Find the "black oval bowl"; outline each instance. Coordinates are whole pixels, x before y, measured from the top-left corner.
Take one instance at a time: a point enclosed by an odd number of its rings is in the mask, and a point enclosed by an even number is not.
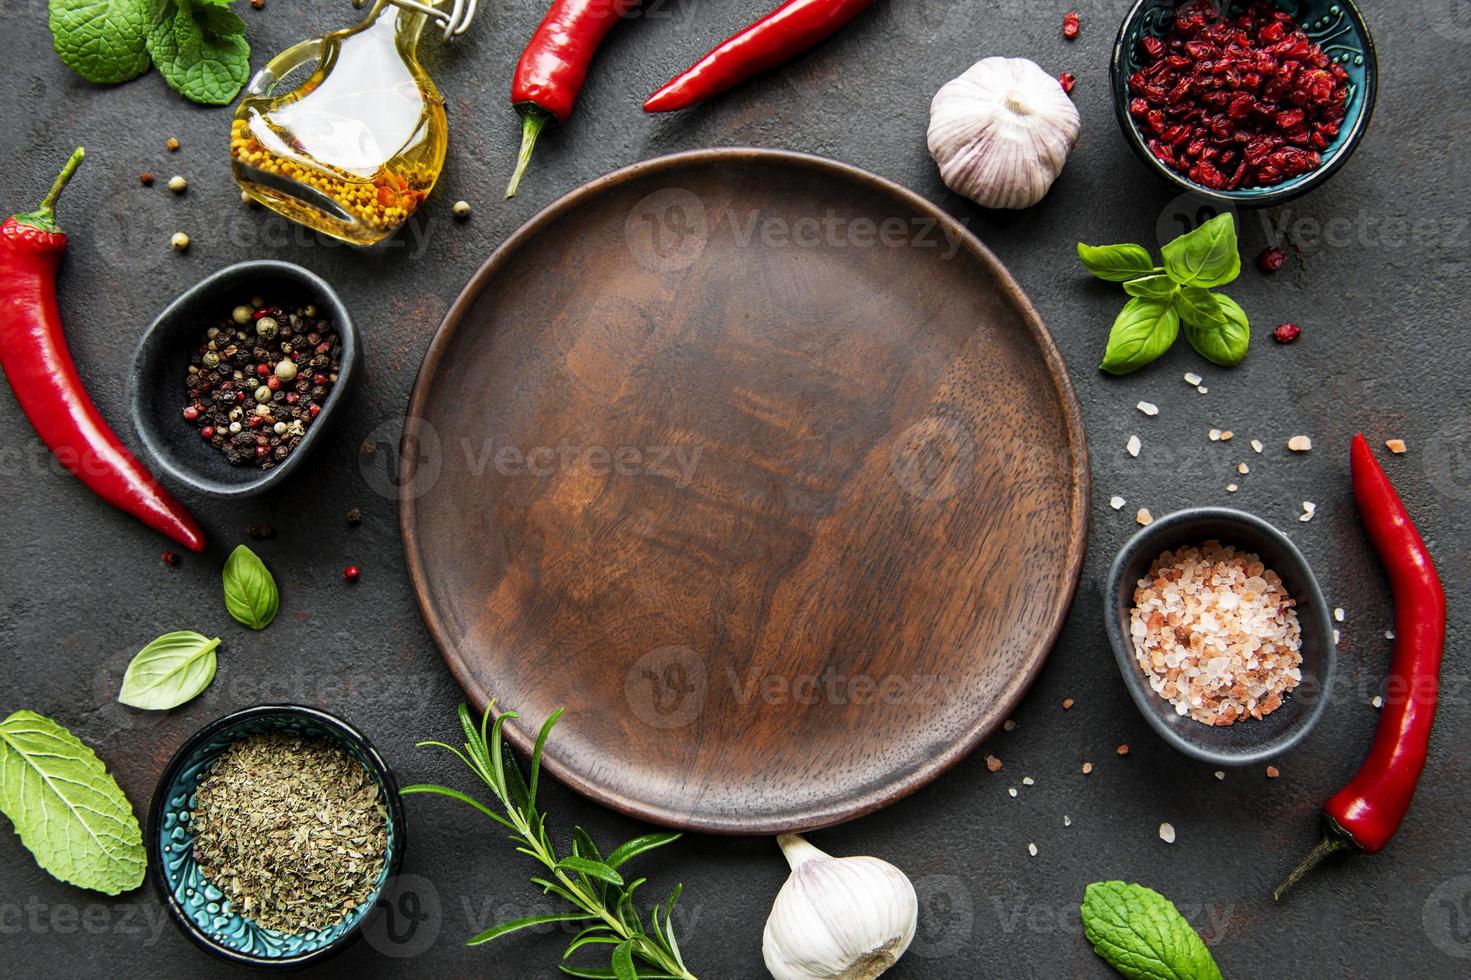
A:
[[[1191,180],[1160,161],[1149,150],[1146,139],[1129,112],[1128,78],[1135,66],[1134,55],[1141,37],[1148,32],[1159,36],[1170,24],[1180,0],[1137,0],[1122,22],[1112,53],[1111,84],[1116,118],[1128,143],[1150,169],[1180,189],[1222,204],[1244,207],[1263,207],[1281,204],[1323,184],[1347,161],[1367,131],[1376,101],[1378,85],[1377,55],[1373,38],[1360,12],[1350,0],[1299,0],[1293,5],[1298,23],[1313,41],[1317,42],[1350,73],[1350,91],[1344,123],[1336,140],[1322,153],[1323,160],[1318,169],[1272,186],[1245,188],[1230,191],[1209,189]],[[1231,0],[1221,0],[1227,6],[1235,5]]]
[[[318,709],[295,705],[260,705],[231,713],[201,728],[173,755],[160,777],[151,802],[145,841],[149,876],[172,920],[191,941],[223,961],[268,970],[290,970],[317,963],[343,950],[358,938],[367,922],[382,912],[377,903],[399,870],[406,842],[406,826],[397,784],[390,767],[365,736],[343,720]],[[234,912],[194,863],[186,815],[192,809],[194,791],[202,774],[225,747],[244,736],[272,731],[285,731],[324,739],[348,751],[378,782],[387,811],[388,843],[385,866],[375,892],[341,924],[316,933],[289,936],[260,928]]]
[[[1225,767],[1260,763],[1294,747],[1305,738],[1323,714],[1335,672],[1337,654],[1328,604],[1304,556],[1283,533],[1254,515],[1227,508],[1193,508],[1170,514],[1141,529],[1126,543],[1113,562],[1105,585],[1105,624],[1121,674],[1138,708],[1152,727],[1172,746],[1195,758]],[[1143,670],[1137,662],[1129,625],[1135,587],[1162,551],[1199,544],[1212,539],[1258,555],[1266,566],[1279,575],[1288,593],[1295,599],[1301,631],[1302,680],[1277,709],[1259,720],[1247,719],[1226,727],[1214,727],[1177,714],[1172,704],[1152,691]]]
[[[321,278],[296,264],[275,260],[252,260],[220,269],[179,296],[153,321],[137,346],[129,386],[129,415],[152,468],[196,492],[216,497],[235,498],[255,495],[277,485],[301,465],[322,437],[355,378],[360,357],[357,333],[349,312],[335,291]],[[285,461],[265,471],[252,466],[233,466],[181,416],[190,351],[207,329],[253,296],[261,296],[276,304],[315,304],[324,317],[331,320],[341,339],[342,349],[338,378],[322,404],[322,410]]]

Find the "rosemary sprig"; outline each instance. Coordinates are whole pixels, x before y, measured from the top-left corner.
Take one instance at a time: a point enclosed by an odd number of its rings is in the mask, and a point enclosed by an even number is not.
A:
[[[633,903],[634,893],[647,879],[626,880],[618,868],[633,858],[678,839],[680,834],[663,832],[645,835],[624,843],[604,857],[583,828],[573,827],[572,854],[558,858],[546,828],[546,815],[535,806],[544,743],[563,712],[559,707],[544,723],[533,748],[528,781],[501,733],[506,721],[518,715],[508,711],[491,721],[494,705],[492,701],[477,726],[467,705],[460,705],[459,716],[466,740],[463,751],[441,741],[423,741],[418,746],[434,746],[451,752],[475,773],[497,798],[504,816],[463,792],[437,784],[420,784],[403,787],[402,794],[428,793],[445,796],[467,804],[509,830],[516,850],[543,865],[549,874],[529,878],[547,894],[557,895],[576,911],[523,917],[496,925],[467,941],[467,945],[478,945],[519,930],[549,923],[575,922],[588,923],[569,943],[558,969],[570,976],[595,980],[696,980],[683,961],[673,926],[672,912],[683,888],[679,885],[662,905],[655,903],[648,917],[649,930]],[[575,951],[592,946],[612,946],[610,968],[583,967],[569,962]]]

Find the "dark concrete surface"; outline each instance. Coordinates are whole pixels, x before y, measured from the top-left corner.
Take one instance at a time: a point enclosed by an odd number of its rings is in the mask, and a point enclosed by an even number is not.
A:
[[[0,190],[6,211],[28,209],[76,142],[90,153],[60,212],[72,240],[60,296],[77,362],[104,414],[125,432],[125,372],[139,332],[176,293],[207,273],[244,257],[275,256],[305,264],[343,291],[364,334],[367,375],[339,431],[289,487],[246,504],[188,500],[212,534],[209,553],[162,565],[163,539],[108,509],[55,469],[9,395],[1,395],[0,711],[29,707],[61,720],[102,753],[142,814],[162,763],[192,730],[228,710],[271,699],[320,704],[363,727],[408,781],[465,779],[415,739],[453,735],[457,690],[428,638],[408,588],[385,465],[421,355],[449,302],[492,247],[538,209],[583,181],[649,156],[708,145],[761,144],[826,154],[909,185],[962,219],[1008,264],[1047,321],[1072,369],[1094,454],[1093,532],[1077,602],[1059,645],[1006,732],[926,789],[878,814],[814,836],[831,852],[880,854],[906,870],[923,896],[919,935],[894,978],[1109,976],[1083,939],[1075,910],[1087,881],[1117,877],[1149,883],[1181,903],[1230,977],[1457,977],[1471,969],[1471,874],[1466,742],[1471,686],[1457,615],[1466,601],[1471,455],[1466,346],[1470,97],[1471,5],[1459,0],[1364,4],[1379,43],[1384,87],[1372,129],[1355,157],[1326,187],[1284,208],[1241,216],[1245,255],[1285,236],[1290,263],[1271,280],[1250,269],[1229,288],[1255,322],[1251,356],[1234,372],[1205,366],[1182,342],[1157,365],[1121,381],[1093,370],[1122,293],[1084,277],[1072,256],[1075,240],[1154,242],[1179,206],[1124,146],[1109,108],[1105,63],[1126,2],[1082,2],[1082,39],[1060,40],[1064,4],[885,0],[836,40],[778,73],[686,114],[648,119],[637,108],[642,95],[768,5],[664,0],[613,33],[592,71],[572,124],[546,135],[520,198],[499,202],[517,139],[506,79],[544,4],[486,2],[470,33],[450,51],[426,37],[427,64],[447,95],[453,138],[442,186],[414,224],[391,245],[366,253],[329,243],[239,203],[224,155],[230,112],[187,105],[154,74],[117,88],[90,87],[63,68],[50,49],[43,0],[0,0],[0,124],[6,160]],[[1205,502],[1243,507],[1283,527],[1306,552],[1334,604],[1343,606],[1341,682],[1317,733],[1279,763],[1280,779],[1240,770],[1220,781],[1152,736],[1120,683],[1100,622],[1100,579],[1141,504],[1158,513]],[[1356,769],[1372,735],[1392,613],[1385,582],[1357,524],[1347,481],[1347,440],[1357,431],[1408,440],[1410,452],[1386,463],[1437,556],[1452,599],[1444,694],[1430,761],[1407,823],[1385,853],[1333,862],[1277,907],[1269,889],[1315,838],[1317,806]],[[446,800],[410,799],[411,841],[397,926],[317,971],[323,976],[534,977],[553,975],[559,938],[524,934],[475,950],[460,944],[494,918],[548,909],[525,882],[529,869],[489,823]],[[1048,199],[1024,214],[987,214],[943,189],[923,143],[928,102],[937,86],[986,54],[1020,55],[1077,75],[1083,139]],[[9,976],[191,976],[229,973],[178,935],[148,889],[112,901],[51,880],[7,832],[0,839],[0,971]],[[683,949],[702,978],[760,978],[760,930],[785,868],[770,840],[688,839],[644,861],[657,891],[685,882]],[[128,658],[157,633],[185,627],[225,636],[216,682],[195,702],[165,715],[134,713],[113,700]],[[283,587],[282,613],[270,630],[252,635],[224,615],[217,576],[224,554],[258,521],[276,525],[277,539],[256,545]],[[242,7],[257,65],[298,38],[352,21],[347,2],[268,0],[263,12]],[[545,794],[558,833],[581,821],[602,841],[643,829],[552,784]],[[1269,328],[1290,318],[1304,327],[1294,347],[1274,346]],[[1296,432],[1313,436],[1314,451],[1290,458],[1283,445]],[[184,229],[195,243],[185,256],[168,252],[169,234]],[[457,197],[477,208],[465,225],[448,218]],[[161,186],[176,171],[191,181],[183,198]],[[348,560],[364,569],[355,588],[337,577]],[[1204,397],[1180,381],[1188,369],[1206,376]],[[1210,427],[1233,429],[1233,443],[1208,443]],[[1129,433],[1145,440],[1140,459],[1123,453]],[[1301,500],[1318,503],[1316,520],[1298,523]],[[368,515],[355,530],[342,517],[354,504]],[[1166,819],[1179,833],[1172,847],[1156,837]],[[1133,409],[1140,398],[1160,404],[1153,420]],[[988,752],[1005,761],[995,776],[982,763]]]

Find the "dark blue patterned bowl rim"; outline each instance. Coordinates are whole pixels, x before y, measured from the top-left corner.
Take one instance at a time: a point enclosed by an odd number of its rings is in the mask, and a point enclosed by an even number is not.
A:
[[[177,927],[194,943],[222,960],[259,969],[290,970],[317,963],[343,950],[359,937],[364,925],[380,911],[376,900],[386,892],[401,864],[406,841],[406,827],[397,783],[389,766],[367,737],[347,722],[321,709],[291,704],[263,704],[234,712],[206,725],[188,739],[172,757],[160,777],[150,803],[146,841],[149,876],[158,895]],[[262,955],[229,945],[207,932],[183,906],[169,877],[161,841],[169,815],[164,812],[190,767],[200,770],[201,753],[215,754],[229,741],[288,722],[305,726],[341,745],[369,770],[383,790],[389,833],[388,852],[376,892],[340,924],[322,932],[322,939],[291,944],[300,950],[278,955]],[[251,925],[254,932],[278,937],[282,935]],[[224,743],[211,751],[210,743],[224,736]]]

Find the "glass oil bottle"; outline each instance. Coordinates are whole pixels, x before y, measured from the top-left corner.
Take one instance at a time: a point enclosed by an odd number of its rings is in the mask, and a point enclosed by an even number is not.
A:
[[[253,77],[233,120],[230,147],[233,172],[245,195],[283,215],[329,236],[360,245],[372,245],[389,236],[413,214],[434,187],[444,163],[448,133],[443,97],[417,58],[417,44],[425,23],[432,18],[443,26],[446,40],[463,31],[474,11],[474,0],[455,0],[449,11],[410,0],[373,0],[368,16],[357,26],[301,42],[278,55]]]

